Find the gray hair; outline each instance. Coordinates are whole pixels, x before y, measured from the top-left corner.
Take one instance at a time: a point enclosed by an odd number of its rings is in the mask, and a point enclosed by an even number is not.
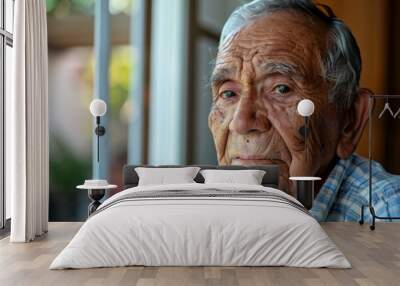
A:
[[[358,90],[361,70],[361,57],[359,48],[356,41],[349,28],[339,19],[335,15],[329,7],[321,4],[317,5],[311,0],[256,0],[238,7],[230,16],[224,26],[222,32],[219,46],[221,47],[226,40],[230,38],[251,21],[268,13],[288,9],[296,10],[319,20],[326,24],[329,29],[327,41],[328,41],[328,49],[323,59],[323,65],[322,69],[324,78],[330,85],[329,98],[330,102],[334,102],[340,109],[347,109],[351,107],[353,103]]]

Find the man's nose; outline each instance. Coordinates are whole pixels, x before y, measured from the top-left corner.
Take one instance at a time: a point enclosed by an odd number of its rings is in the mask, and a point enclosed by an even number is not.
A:
[[[230,131],[236,132],[240,134],[247,134],[251,132],[264,132],[270,129],[270,123],[267,117],[267,113],[265,109],[261,107],[257,100],[249,97],[242,97],[238,103],[238,105],[231,122],[229,126]]]

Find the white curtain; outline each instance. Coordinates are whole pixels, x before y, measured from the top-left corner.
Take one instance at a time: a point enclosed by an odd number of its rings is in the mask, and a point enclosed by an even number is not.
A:
[[[13,61],[14,65],[12,87],[13,91],[10,97],[6,99],[6,185],[11,191],[11,231],[10,242],[28,242],[47,231],[48,225],[48,181],[49,177],[48,158],[48,97],[47,30],[45,0],[19,0],[15,1]]]

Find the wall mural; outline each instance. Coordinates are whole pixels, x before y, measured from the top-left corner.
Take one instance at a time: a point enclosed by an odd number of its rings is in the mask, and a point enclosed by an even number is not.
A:
[[[288,9],[283,6],[263,17],[262,1],[244,1],[236,0],[214,1],[196,0],[196,21],[188,22],[188,32],[180,42],[189,43],[187,56],[177,63],[178,75],[171,75],[175,67],[157,64],[154,55],[154,40],[150,42],[145,61],[132,46],[131,37],[133,1],[110,1],[110,51],[107,137],[109,146],[103,149],[109,159],[107,180],[122,187],[122,166],[139,161],[131,160],[132,154],[143,154],[143,164],[279,165],[280,171],[280,189],[296,197],[298,183],[289,177],[320,177],[321,181],[315,181],[315,197],[312,214],[320,220],[359,220],[361,206],[369,203],[368,178],[368,105],[371,95],[400,94],[400,64],[398,55],[400,22],[396,17],[400,8],[396,1],[372,1],[366,6],[363,1],[319,0],[333,9],[320,5],[307,8]],[[93,87],[95,70],[93,20],[95,1],[48,1],[49,82],[50,128],[50,220],[81,220],[86,217],[87,194],[75,191],[75,187],[91,176],[93,120],[88,108],[94,93]],[[372,151],[374,175],[374,203],[378,216],[400,216],[400,178],[394,174],[400,174],[400,150],[399,99],[386,98],[376,101],[372,114]],[[141,70],[138,66],[147,63],[143,85],[143,106],[139,106],[132,95],[133,79]],[[305,99],[312,101],[314,107],[312,115],[305,117],[298,112],[298,104]],[[185,87],[177,94],[162,86],[156,96],[154,86],[169,81]],[[167,35],[155,31],[159,26],[151,25],[144,33],[151,39]],[[139,109],[143,113],[141,134],[132,133],[139,116]],[[170,41],[178,43],[177,34],[169,35]],[[386,110],[379,119],[386,102],[393,113]],[[152,14],[149,21],[155,21],[157,14]],[[143,145],[143,152],[138,147],[137,140]]]
[[[326,6],[319,7],[311,6],[304,10],[302,6],[293,4],[295,10],[288,9],[289,4],[283,4],[272,13],[262,16],[269,8],[267,2],[255,1],[242,7],[230,16],[223,29],[215,65],[211,79],[213,102],[209,118],[209,127],[213,135],[219,165],[253,165],[278,164],[281,168],[281,188],[291,192],[290,176],[319,176],[324,183],[317,185],[317,195],[311,213],[320,220],[358,220],[361,204],[367,204],[368,198],[369,160],[355,153],[368,119],[368,105],[372,91],[360,86],[361,58],[359,47],[349,28]],[[373,196],[373,202],[378,216],[394,216],[400,214],[400,177],[388,173],[374,160],[372,164],[375,179],[373,186],[374,194],[382,199]],[[298,114],[297,105],[303,99],[309,99],[315,104],[315,112],[310,118],[309,128],[304,126],[304,119]],[[305,141],[305,131],[309,131],[309,138]]]

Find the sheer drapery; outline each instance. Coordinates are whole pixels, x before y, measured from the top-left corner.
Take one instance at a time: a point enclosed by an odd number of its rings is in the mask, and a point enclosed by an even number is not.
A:
[[[48,223],[48,181],[49,177],[48,150],[48,87],[47,30],[45,0],[21,0],[15,2],[14,43],[13,53],[14,59],[13,80],[12,84],[13,90],[10,97],[6,99],[6,187],[11,189],[11,233],[10,242],[26,242],[31,240],[47,231]]]

